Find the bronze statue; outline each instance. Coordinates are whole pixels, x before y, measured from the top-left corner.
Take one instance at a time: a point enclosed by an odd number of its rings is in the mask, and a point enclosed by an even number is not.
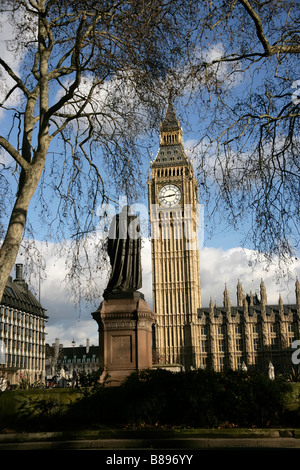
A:
[[[109,232],[107,249],[110,260],[111,272],[109,281],[103,296],[105,298],[110,294],[117,294],[127,292],[133,292],[138,290],[142,285],[141,254],[141,241],[139,219],[135,214],[131,214],[129,206],[124,206],[121,212],[113,217]]]

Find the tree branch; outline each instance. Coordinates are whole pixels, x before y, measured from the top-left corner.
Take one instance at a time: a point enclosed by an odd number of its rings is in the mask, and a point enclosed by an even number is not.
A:
[[[10,143],[2,136],[0,136],[0,144],[11,156],[21,167],[24,171],[29,171],[31,167],[30,165]]]
[[[247,0],[239,0],[239,1],[253,20],[255,24],[258,38],[263,46],[266,55],[268,56],[272,54],[271,49],[271,47],[264,33],[262,24],[261,20],[259,16],[252,7]]]
[[[13,71],[5,61],[0,57],[0,64],[10,76],[17,84],[18,87],[28,96],[30,92],[29,91],[22,81]]]
[[[243,6],[247,12],[254,22],[256,27],[257,35],[264,49],[264,56],[270,56],[279,53],[300,53],[300,44],[282,45],[270,45],[270,44],[265,35],[261,19],[260,17],[253,8],[250,4],[248,0],[238,0]]]

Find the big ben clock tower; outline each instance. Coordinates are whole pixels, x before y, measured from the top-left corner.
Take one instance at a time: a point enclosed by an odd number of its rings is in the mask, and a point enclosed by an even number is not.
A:
[[[182,131],[176,116],[172,102],[170,100],[160,131],[160,144],[158,153],[151,165],[148,184],[149,188],[149,207],[151,227],[153,298],[153,309],[157,316],[157,321],[155,329],[155,354],[157,363],[173,365],[178,364],[188,369],[198,367],[199,345],[199,335],[197,329],[197,309],[201,307],[200,271],[199,260],[198,229],[198,188],[192,165],[184,151]]]

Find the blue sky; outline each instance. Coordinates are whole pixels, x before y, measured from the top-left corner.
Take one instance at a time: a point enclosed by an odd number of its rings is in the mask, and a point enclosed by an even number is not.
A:
[[[267,289],[269,303],[277,303],[280,293],[285,303],[295,303],[294,287],[296,275],[300,276],[300,264],[298,260],[290,266],[291,276],[278,276],[276,263],[265,271],[263,262],[252,268],[251,261],[256,254],[251,251],[251,246],[241,249],[241,241],[245,232],[245,225],[240,226],[242,230],[238,233],[228,226],[227,221],[221,218],[219,223],[210,236],[211,227],[206,215],[205,201],[199,201],[204,204],[204,219],[205,223],[204,244],[200,251],[200,270],[203,306],[207,306],[211,296],[220,306],[222,303],[224,286],[226,282],[233,305],[236,300],[236,286],[239,279],[246,292],[253,291],[258,291],[261,278],[263,278]],[[51,345],[58,337],[65,346],[70,345],[73,339],[79,344],[84,344],[87,337],[91,340],[91,344],[98,344],[97,326],[91,316],[91,312],[95,310],[101,301],[101,296],[107,280],[107,273],[103,273],[97,280],[99,288],[97,298],[89,303],[84,302],[76,309],[70,298],[64,282],[66,271],[65,265],[66,259],[62,255],[58,254],[59,244],[43,237],[44,228],[41,224],[34,207],[38,196],[30,203],[29,215],[37,233],[37,245],[46,263],[45,278],[41,284],[41,302],[46,309],[49,317],[47,328],[47,340]],[[175,102],[178,117],[182,123],[185,146],[189,149],[203,136],[203,130],[210,117],[203,114],[199,119],[194,117],[192,108],[181,106],[179,102]],[[142,254],[143,276],[143,286],[141,290],[144,294],[148,303],[152,306],[151,265],[150,240],[145,238]],[[0,33],[0,53],[2,57],[9,58],[9,54],[3,46],[3,39],[7,39],[12,32],[5,27]],[[145,154],[144,165],[144,179],[141,183],[146,189],[148,172],[150,161],[148,154]],[[5,135],[10,122],[0,113],[1,132]],[[155,157],[158,147],[158,133],[151,141],[151,151]],[[232,85],[236,93],[240,92],[242,85],[237,75],[236,81]],[[30,283],[34,292],[38,293],[39,284],[37,278],[33,278]],[[221,46],[217,44],[211,51],[211,55],[220,53]],[[27,264],[26,256],[22,255],[20,251],[17,261]],[[147,191],[145,191],[144,198],[137,202],[147,205]],[[16,59],[14,64],[16,72],[21,64]],[[52,147],[56,151],[60,151],[59,147]]]
[[[207,306],[211,296],[218,305],[222,305],[224,285],[226,281],[233,306],[236,301],[236,286],[239,279],[246,292],[259,292],[260,281],[263,277],[267,290],[269,303],[277,303],[280,293],[285,303],[295,303],[294,287],[296,275],[300,272],[300,264],[298,260],[291,267],[291,278],[284,276],[279,276],[275,265],[264,271],[264,264],[260,263],[253,269],[250,262],[256,254],[249,249],[241,249],[241,240],[245,231],[237,232],[221,219],[220,223],[210,236],[210,224],[205,228],[204,237],[204,244],[200,251],[200,270],[202,297],[202,306]],[[97,326],[91,315],[101,302],[101,296],[107,280],[104,273],[97,280],[99,288],[99,297],[90,302],[83,302],[77,307],[69,298],[69,293],[63,280],[66,274],[65,263],[66,259],[56,253],[60,244],[52,244],[51,240],[44,240],[38,235],[38,248],[43,255],[46,263],[45,278],[41,283],[41,302],[46,309],[49,317],[47,325],[47,342],[51,344],[58,338],[65,346],[70,345],[73,339],[79,344],[84,344],[88,337],[92,344],[97,344],[98,340]],[[143,276],[143,286],[141,290],[145,295],[147,302],[152,306],[151,268],[150,241],[146,238],[142,254]],[[184,141],[187,148],[195,141],[196,131],[189,133],[183,129]],[[30,211],[30,219],[37,228],[38,234],[42,228],[39,219],[35,219],[35,211]],[[146,156],[145,161],[145,179],[143,183],[147,188],[147,178],[150,161]],[[32,290],[38,295],[39,286],[37,277],[31,281]],[[159,135],[152,149],[154,158],[158,149]],[[19,255],[17,261],[26,264],[26,257]],[[147,191],[144,197],[140,202],[147,205]],[[204,203],[204,222],[206,223],[205,207]],[[33,201],[30,207],[35,207]]]

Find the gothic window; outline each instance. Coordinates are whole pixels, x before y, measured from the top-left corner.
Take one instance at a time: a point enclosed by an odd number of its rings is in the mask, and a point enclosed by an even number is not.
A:
[[[274,323],[275,324],[271,324],[270,327],[270,332],[273,333],[277,333],[278,329],[278,325]]]
[[[243,364],[242,358],[241,356],[237,356],[237,368],[240,370],[242,367],[242,362]]]
[[[207,359],[206,357],[202,357],[201,360],[201,366],[202,368],[206,368],[207,364]]]
[[[224,335],[225,333],[225,327],[226,326],[222,325],[218,327],[218,334],[220,335]]]
[[[201,329],[201,335],[206,336],[207,334],[207,326],[205,325],[206,326],[202,326]]]
[[[235,325],[235,333],[237,334],[241,334],[242,333],[242,329],[241,325]]]
[[[272,338],[271,339],[271,349],[273,350],[277,350],[279,349],[279,345],[278,338],[274,337]]]

